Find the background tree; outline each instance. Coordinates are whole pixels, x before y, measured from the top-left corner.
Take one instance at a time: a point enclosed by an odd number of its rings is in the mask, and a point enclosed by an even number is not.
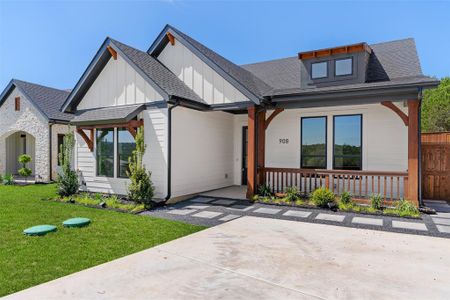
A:
[[[64,136],[62,145],[60,146],[59,163],[62,169],[61,174],[58,174],[57,184],[58,186],[58,194],[61,196],[69,196],[74,194],[78,192],[79,186],[78,176],[75,170],[72,169],[71,163],[73,159],[73,154],[75,142],[73,131],[69,128],[69,133]]]
[[[31,169],[27,167],[27,164],[31,162],[31,156],[30,156],[26,154],[19,155],[18,162],[22,164],[22,168],[19,169],[18,172],[21,176],[25,177],[25,181],[27,182],[27,178],[31,175],[32,171]]]
[[[435,132],[450,131],[450,77],[442,78],[440,85],[433,89],[425,90],[423,95],[422,110],[422,132]]]

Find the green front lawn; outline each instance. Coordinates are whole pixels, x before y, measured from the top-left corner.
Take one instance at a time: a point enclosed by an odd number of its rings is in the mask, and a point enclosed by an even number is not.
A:
[[[190,234],[205,228],[197,226],[166,220],[68,204],[41,200],[44,198],[55,197],[55,185],[31,185],[29,186],[0,186],[0,296],[8,294],[81,270]],[[24,236],[22,232],[26,228],[41,224],[50,224],[57,225],[58,231],[42,237],[32,237]],[[62,221],[72,217],[86,217],[91,219],[92,223],[88,227],[77,229],[67,229],[62,227]]]

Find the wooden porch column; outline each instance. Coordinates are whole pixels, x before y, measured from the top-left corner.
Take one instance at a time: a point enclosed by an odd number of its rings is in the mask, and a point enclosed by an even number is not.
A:
[[[265,137],[266,125],[265,127],[266,119],[266,111],[262,110],[257,113],[257,169],[257,184],[262,186],[265,182],[265,174],[262,170],[265,166]]]
[[[418,132],[419,128],[419,100],[407,100],[408,108],[408,181],[407,194],[408,200],[412,201],[417,207],[419,203],[418,186],[419,150],[418,152],[419,146]]]
[[[250,199],[254,196],[255,192],[256,184],[256,124],[257,120],[256,111],[256,107],[251,105],[248,109],[248,135],[247,158],[247,198]]]

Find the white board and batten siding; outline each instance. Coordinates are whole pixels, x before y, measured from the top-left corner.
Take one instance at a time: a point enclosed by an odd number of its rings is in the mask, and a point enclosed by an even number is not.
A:
[[[103,107],[137,104],[163,100],[163,97],[130,65],[126,62],[124,58],[118,55],[116,60],[110,59],[99,75],[82,99],[77,108],[79,110]]]
[[[407,149],[408,145],[407,136],[407,128],[399,117],[389,109],[380,104],[343,106],[285,110],[272,121],[266,132],[265,163],[267,167],[290,168],[300,168],[300,135],[301,127],[300,123],[302,117],[310,117],[327,116],[327,169],[332,169],[333,153],[333,116],[355,114],[362,114],[362,130],[363,170],[374,171],[382,171],[403,172],[407,171]],[[240,184],[241,180],[242,156],[242,127],[247,125],[247,115],[236,115],[234,141],[235,145],[234,184]],[[399,101],[396,105],[407,114],[407,108]],[[289,143],[281,143],[280,139],[289,140]],[[268,115],[273,112],[269,111]]]
[[[172,186],[172,197],[182,196],[229,186],[233,184],[233,172],[234,150],[233,140],[234,136],[233,124],[234,120],[234,115],[222,112],[202,112],[181,107],[177,107],[172,112]]]
[[[198,57],[180,42],[176,40],[174,45],[168,43],[158,57],[158,60],[170,70],[200,97],[209,104],[220,104],[237,102],[248,101],[246,97],[226,80]]]
[[[137,72],[119,54],[116,60],[110,59],[90,88],[78,106],[78,110],[153,102],[163,100],[162,96]],[[144,120],[145,141],[147,148],[144,158],[144,163],[148,170],[152,172],[152,180],[155,185],[155,197],[165,197],[167,189],[167,108],[148,108],[138,116]],[[82,137],[76,133],[76,165],[81,174],[81,178],[86,184],[85,189],[92,192],[119,194],[126,194],[126,187],[130,180],[117,177],[116,165],[113,178],[97,176],[95,150],[95,141],[94,145],[94,151],[90,151]],[[117,162],[117,136],[115,131],[115,158]]]

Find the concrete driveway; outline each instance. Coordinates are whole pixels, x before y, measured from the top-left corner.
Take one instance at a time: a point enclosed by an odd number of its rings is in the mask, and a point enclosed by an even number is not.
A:
[[[244,217],[141,252],[10,295],[7,299],[247,299],[406,299],[450,299],[450,243],[448,239],[342,227],[254,217]]]

